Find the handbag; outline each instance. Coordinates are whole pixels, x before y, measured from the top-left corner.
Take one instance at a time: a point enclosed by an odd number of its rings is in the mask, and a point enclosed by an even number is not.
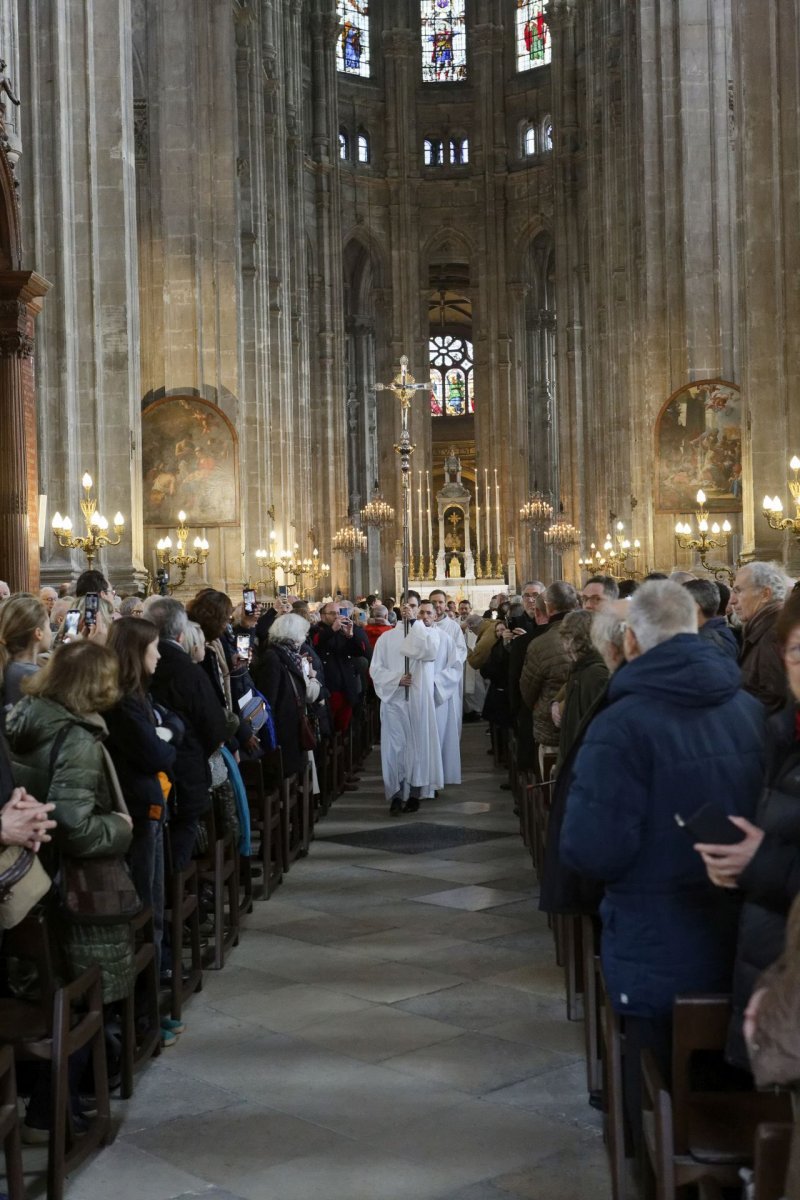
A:
[[[290,680],[298,710],[299,742],[301,749],[312,752],[318,745],[313,726],[305,710],[305,704],[300,698],[294,678],[291,673],[287,672]]]
[[[43,868],[36,852],[20,846],[9,846],[0,850],[0,929],[10,929],[16,926],[50,890],[51,880]]]
[[[142,903],[135,888],[128,866],[122,856],[108,856],[92,858],[79,858],[62,855],[58,871],[54,880],[62,914],[71,924],[109,925],[126,924],[142,910]],[[100,744],[108,784],[115,812],[127,814],[127,809],[113,762],[104,746]],[[54,742],[50,758],[50,773],[52,777],[61,746],[70,727],[65,725],[59,732]]]

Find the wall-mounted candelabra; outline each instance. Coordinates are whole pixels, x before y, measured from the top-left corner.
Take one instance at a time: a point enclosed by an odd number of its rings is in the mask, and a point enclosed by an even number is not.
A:
[[[697,536],[693,536],[691,525],[687,522],[678,522],[675,527],[676,540],[680,548],[697,552],[704,569],[717,578],[726,577],[731,581],[735,573],[733,569],[723,564],[708,562],[708,556],[711,551],[725,549],[732,531],[730,523],[726,518],[721,525],[715,522],[709,526],[709,514],[705,507],[707,497],[701,488],[696,497],[698,508],[695,517],[697,528]]]
[[[210,548],[207,538],[195,537],[193,544],[194,553],[188,552],[189,532],[186,513],[180,510],[178,517],[176,552],[172,554],[172,539],[168,536],[159,540],[156,546],[157,555],[160,566],[165,569],[170,565],[176,566],[180,572],[180,578],[176,586],[180,587],[184,582],[189,567],[195,565],[203,565],[207,560]]]
[[[97,499],[92,496],[93,480],[86,472],[82,477],[83,497],[79,502],[86,529],[85,535],[73,534],[73,523],[68,515],[63,517],[57,510],[52,520],[51,527],[60,545],[64,548],[81,550],[85,553],[90,570],[98,552],[103,546],[114,546],[120,543],[125,524],[123,515],[119,512],[115,515],[113,522],[114,534],[108,534],[109,522],[97,509]]]

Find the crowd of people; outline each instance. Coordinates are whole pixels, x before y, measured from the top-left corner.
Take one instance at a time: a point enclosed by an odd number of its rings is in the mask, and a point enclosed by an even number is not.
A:
[[[85,571],[67,597],[50,588],[0,599],[0,688],[6,736],[0,745],[0,844],[34,848],[54,879],[65,859],[124,858],[141,902],[152,909],[163,982],[169,982],[164,943],[165,824],[173,870],[188,864],[217,789],[235,785],[240,763],[279,745],[285,773],[309,768],[315,789],[322,743],[362,719],[369,696],[380,702],[382,777],[390,816],[412,813],[444,787],[461,784],[461,723],[487,720],[497,757],[513,738],[516,770],[531,771],[551,797],[539,906],[550,914],[600,914],[601,956],[610,1003],[625,1022],[625,1107],[634,1143],[641,1138],[640,1050],[649,1049],[669,1079],[672,1005],[682,992],[732,992],[734,1013],[728,1047],[729,1064],[765,1083],[790,1081],[796,1034],[788,1025],[800,1005],[796,952],[800,912],[789,918],[800,891],[800,594],[780,566],[753,561],[737,571],[732,587],[684,572],[656,573],[641,583],[597,575],[579,589],[565,581],[528,581],[517,595],[497,594],[483,614],[441,592],[349,601],[340,596],[317,605],[281,596],[261,612],[207,587],[185,605],[168,596],[118,598],[98,571]],[[73,975],[94,961],[101,965],[104,1002],[111,1007],[131,988],[132,948],[126,925],[74,923],[58,893],[48,901],[64,973]],[[162,1042],[172,1045],[183,1025],[165,1019]]]

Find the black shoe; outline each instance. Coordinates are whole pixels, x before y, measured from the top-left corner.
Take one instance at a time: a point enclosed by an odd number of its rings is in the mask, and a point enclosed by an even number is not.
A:
[[[417,798],[409,798],[403,806],[401,811],[404,813],[413,813],[418,811],[420,807],[420,800]]]
[[[389,813],[390,816],[400,816],[404,810],[402,799],[399,797],[394,797],[391,802]]]

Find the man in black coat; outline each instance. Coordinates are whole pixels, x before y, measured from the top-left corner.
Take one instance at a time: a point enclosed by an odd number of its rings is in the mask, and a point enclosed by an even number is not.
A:
[[[517,764],[520,770],[534,770],[537,766],[535,741],[533,737],[532,712],[523,701],[520,690],[520,680],[528,647],[535,638],[546,632],[548,625],[548,615],[543,596],[545,588],[539,582],[525,583],[522,594],[525,616],[515,621],[513,626],[526,629],[526,634],[515,637],[509,644],[508,687],[508,701],[511,718],[517,741]]]
[[[160,630],[159,650],[161,657],[151,682],[151,694],[156,701],[179,715],[185,724],[184,738],[177,750],[175,769],[176,783],[176,805],[170,824],[173,870],[183,870],[191,860],[199,819],[209,807],[211,778],[208,759],[225,741],[227,734],[226,715],[207,676],[189,657],[182,645],[188,622],[187,614],[180,602],[168,597],[159,597],[148,603],[146,615]]]
[[[341,612],[335,601],[323,603],[319,611],[320,622],[313,629],[311,641],[324,666],[326,685],[331,694],[330,705],[335,731],[346,732],[350,723],[353,707],[360,697],[362,690],[360,678],[353,660],[359,658],[369,659],[372,655],[368,640],[361,630],[355,631],[352,620]]]

